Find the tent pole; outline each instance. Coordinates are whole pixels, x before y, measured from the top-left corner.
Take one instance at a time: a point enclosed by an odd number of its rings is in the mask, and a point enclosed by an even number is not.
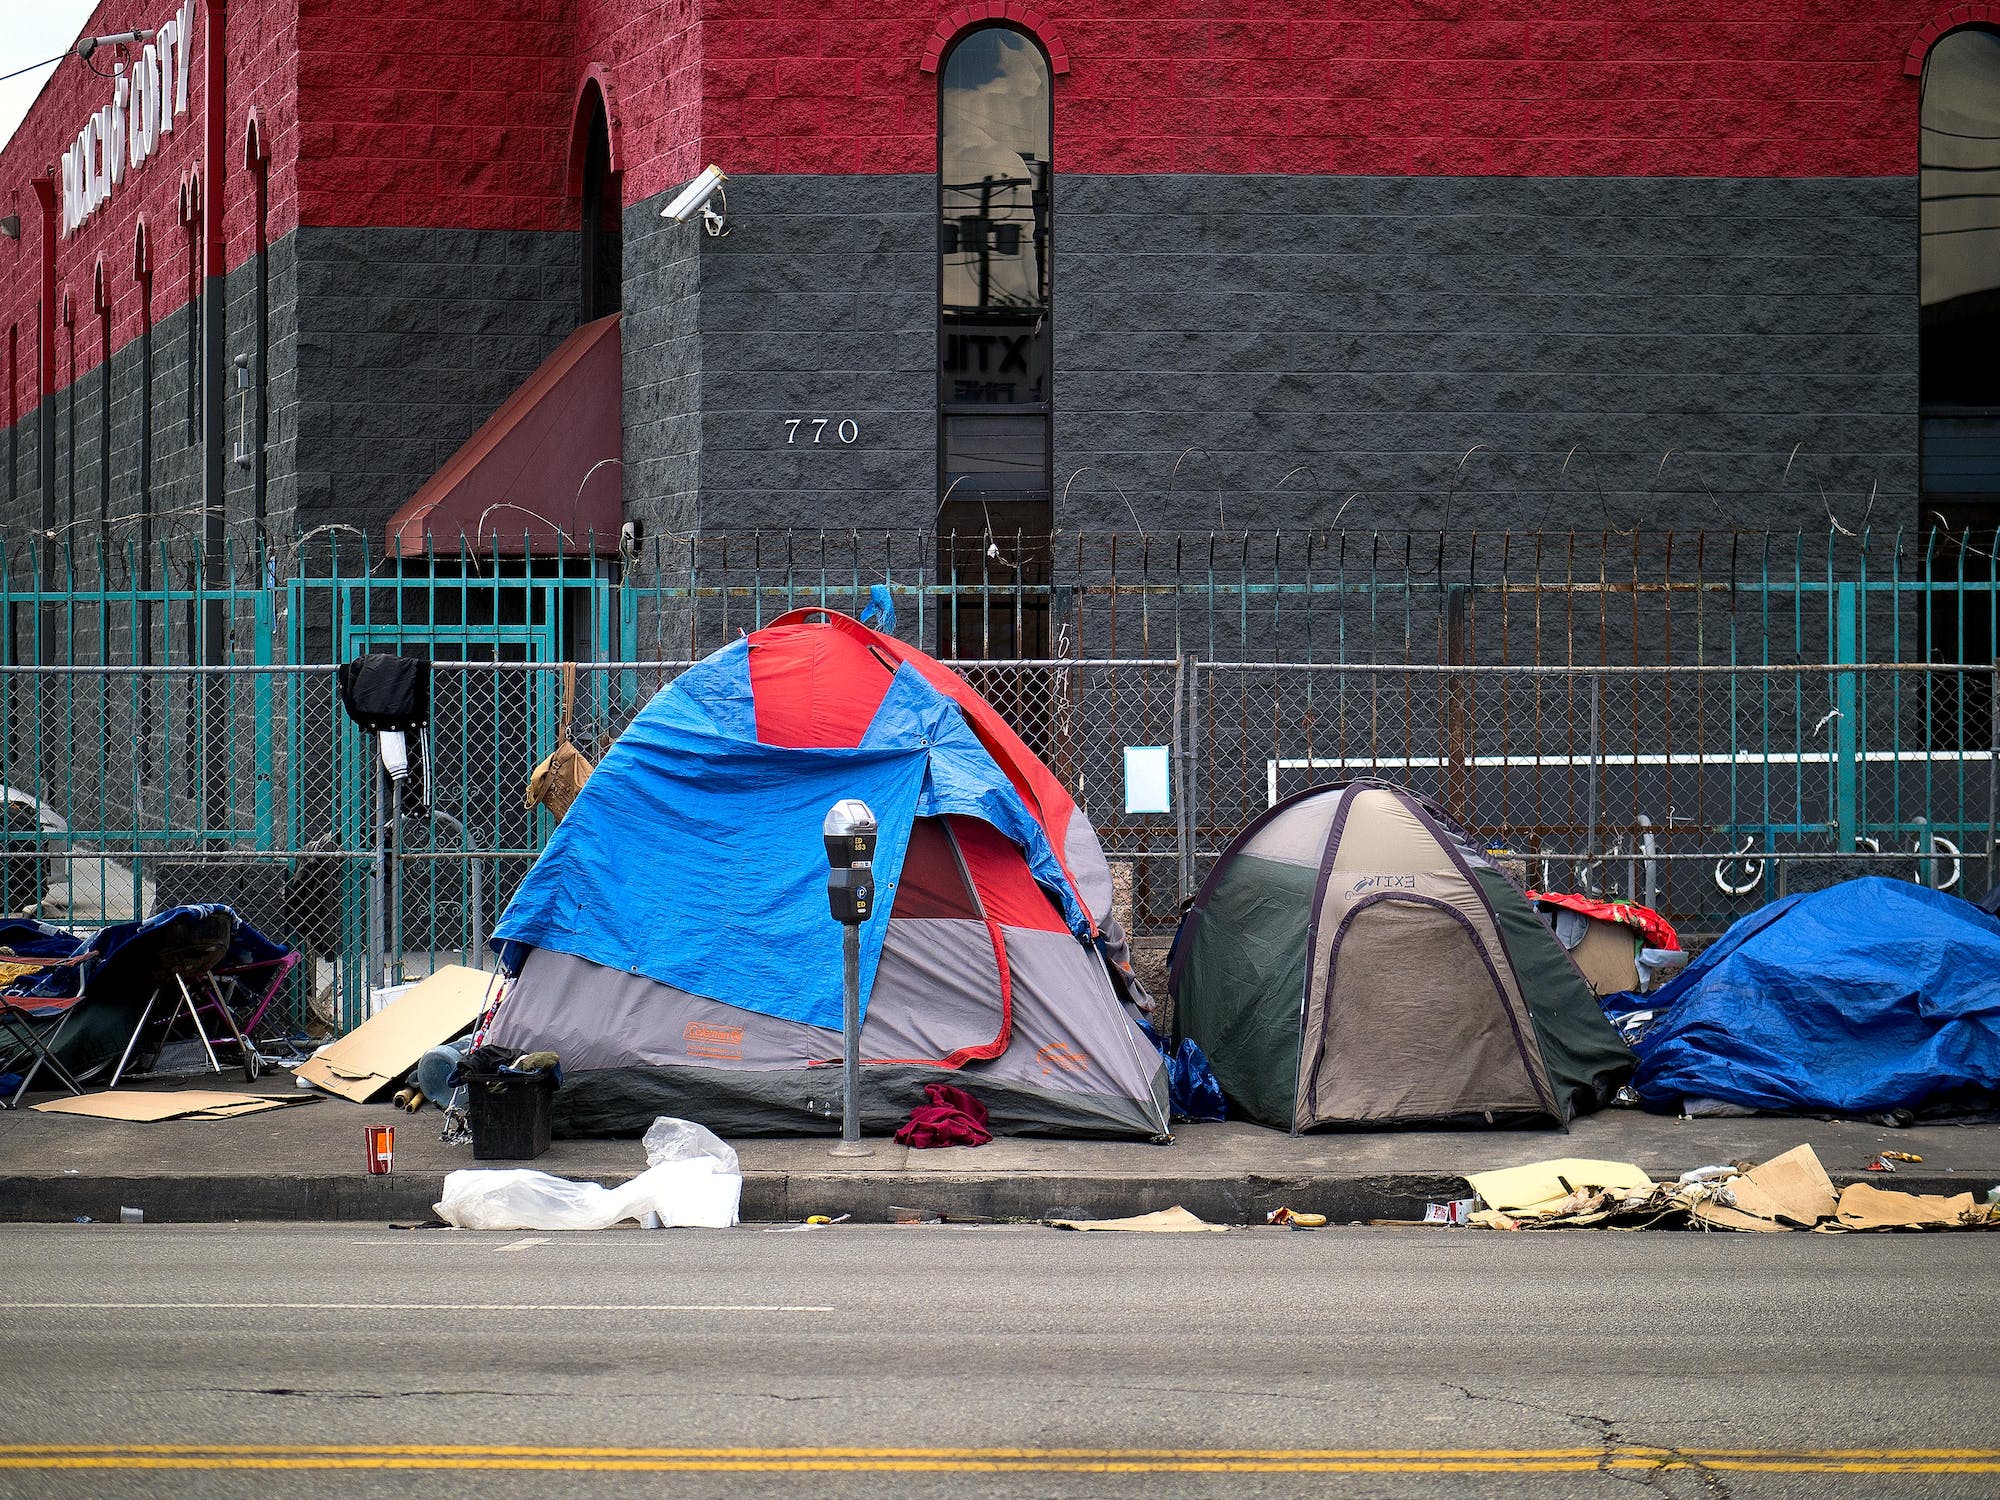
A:
[[[1173,684],[1172,727],[1172,799],[1176,820],[1177,902],[1186,902],[1192,893],[1187,798],[1187,738],[1184,733],[1189,682],[1193,674],[1191,657],[1184,655],[1176,661]]]

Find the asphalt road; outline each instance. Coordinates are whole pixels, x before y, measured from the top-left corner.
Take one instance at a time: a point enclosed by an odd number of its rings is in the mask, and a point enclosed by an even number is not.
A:
[[[1994,1496],[2000,1483],[2000,1235],[1873,1237],[1357,1230],[1144,1236],[1007,1228],[895,1227],[549,1235],[313,1227],[0,1227],[0,1496],[532,1495],[919,1496],[1629,1496],[1635,1484],[1665,1496]]]

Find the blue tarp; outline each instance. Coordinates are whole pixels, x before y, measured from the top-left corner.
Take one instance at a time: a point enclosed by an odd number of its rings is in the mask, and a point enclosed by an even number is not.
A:
[[[792,749],[757,741],[746,641],[711,656],[656,696],[606,754],[501,918],[493,940],[510,972],[537,946],[554,949],[745,1009],[836,1030],[842,1022],[841,938],[828,912],[821,821],[833,803],[851,796],[866,801],[878,821],[875,913],[862,932],[862,991],[865,1010],[914,818],[962,814],[983,819],[1023,849],[1033,876],[1056,898],[1072,931],[1086,936],[1090,926],[1042,829],[952,702],[907,664],[900,667],[858,748]]]
[[[148,945],[141,940],[185,918],[198,922],[217,912],[228,912],[232,923],[231,945],[217,967],[223,970],[274,962],[294,951],[238,918],[232,908],[218,903],[170,907],[151,917],[110,926],[93,934],[75,933],[26,918],[0,919],[0,946],[20,955],[50,958],[76,957],[76,961],[21,976],[7,989],[17,1008],[45,1019],[53,1032],[61,1014],[61,1003],[82,994],[92,1010],[62,1030],[56,1054],[72,1070],[81,1072],[115,1058],[153,987]],[[0,1097],[7,1097],[19,1084],[20,1074],[0,1075]],[[10,1059],[6,1039],[0,1036],[0,1058]],[[142,965],[138,973],[130,972],[134,961]]]
[[[1145,1017],[1135,1017],[1136,1024],[1163,1059],[1168,1078],[1170,1111],[1173,1119],[1194,1122],[1217,1122],[1225,1119],[1226,1103],[1221,1087],[1204,1053],[1192,1038],[1183,1038],[1175,1048]]]
[[[1633,1084],[1646,1104],[1666,1107],[1685,1097],[1709,1097],[1761,1110],[1865,1114],[1912,1108],[1946,1090],[2000,1090],[2000,922],[1957,897],[1896,880],[1873,877],[1778,901],[1738,921],[1678,977],[1650,996],[1607,997],[1607,1011],[1652,1007],[1665,1013],[1634,1046],[1640,1060]]]

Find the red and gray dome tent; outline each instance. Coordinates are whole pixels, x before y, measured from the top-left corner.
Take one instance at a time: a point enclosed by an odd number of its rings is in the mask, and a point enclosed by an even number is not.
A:
[[[1128,1018],[1124,940],[1110,916],[1110,874],[1095,833],[1066,790],[989,705],[943,664],[842,614],[796,610],[708,658],[655,697],[606,755],[505,912],[494,937],[513,980],[489,1039],[522,1050],[556,1050],[566,1070],[555,1123],[566,1134],[627,1133],[669,1113],[742,1134],[838,1130],[841,1093],[841,937],[827,910],[821,819],[836,800],[860,796],[878,818],[876,914],[862,930],[864,1129],[884,1133],[924,1099],[925,1082],[951,1081],[985,1102],[997,1132],[1154,1138],[1166,1134],[1166,1087],[1158,1053]]]

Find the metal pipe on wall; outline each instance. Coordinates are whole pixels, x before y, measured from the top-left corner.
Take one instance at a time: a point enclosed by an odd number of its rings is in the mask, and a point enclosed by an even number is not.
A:
[[[41,522],[44,535],[41,547],[41,588],[45,594],[55,589],[56,552],[47,535],[55,529],[55,439],[53,417],[55,366],[56,275],[55,270],[57,208],[55,179],[45,175],[32,180],[41,215],[42,253],[37,328],[37,459]],[[52,637],[52,605],[43,605],[41,627],[36,632],[36,662],[42,663]]]
[[[227,614],[223,598],[229,586],[225,532],[226,424],[225,392],[226,246],[223,221],[226,160],[226,0],[206,0],[203,69],[204,110],[201,332],[203,552],[201,586],[206,596],[200,623],[200,661],[211,666],[227,660]],[[212,829],[226,824],[226,739],[221,730],[229,704],[212,683],[203,724],[204,803]]]

